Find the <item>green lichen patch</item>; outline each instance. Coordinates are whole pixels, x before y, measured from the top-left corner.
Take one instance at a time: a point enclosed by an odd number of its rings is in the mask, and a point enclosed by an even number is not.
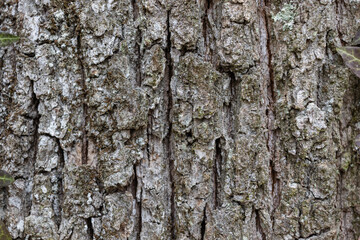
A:
[[[14,179],[11,175],[6,172],[2,170],[0,170],[0,187],[5,187],[11,184],[14,180]]]
[[[0,47],[3,47],[11,44],[12,43],[13,43],[19,40],[21,38],[18,36],[7,33],[0,33]]]
[[[275,22],[279,21],[284,24],[283,26],[283,30],[292,30],[293,28],[295,16],[295,11],[294,13],[295,8],[296,7],[290,4],[285,4],[283,8],[274,16],[272,18]]]
[[[0,222],[0,240],[10,240],[12,239],[5,225],[1,220]]]

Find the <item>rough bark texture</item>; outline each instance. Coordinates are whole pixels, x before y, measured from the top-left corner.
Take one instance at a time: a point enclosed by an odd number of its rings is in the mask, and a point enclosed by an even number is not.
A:
[[[246,240],[297,239],[336,239],[357,240],[360,236],[360,160],[353,140],[360,132],[360,82],[344,65],[334,48],[350,42],[360,23],[360,2],[356,0],[306,0],[302,1],[268,0],[77,0],[5,0],[0,2],[0,30],[24,36],[20,43],[0,49],[0,156],[1,168],[11,173],[17,181],[1,193],[0,214],[14,239],[67,239],[76,240],[99,239],[242,239]]]

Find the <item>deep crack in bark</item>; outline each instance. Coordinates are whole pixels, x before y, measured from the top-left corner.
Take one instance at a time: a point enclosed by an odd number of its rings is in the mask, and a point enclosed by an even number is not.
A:
[[[255,209],[255,213],[256,229],[258,233],[260,233],[262,240],[267,240],[266,235],[262,227],[261,222],[260,211],[257,209]]]
[[[137,172],[137,166],[134,164],[133,166],[134,176],[133,180],[131,184],[131,189],[134,201],[135,201],[135,207],[137,215],[136,217],[137,219],[137,235],[136,239],[139,240],[141,239],[142,221],[142,189],[140,190],[139,199],[137,197],[137,191],[139,186],[139,182]]]
[[[168,131],[164,139],[164,143],[165,153],[167,156],[168,161],[170,186],[171,191],[170,202],[171,211],[170,216],[170,229],[171,239],[175,239],[175,205],[174,200],[175,196],[174,185],[174,161],[172,157],[172,153],[171,149],[172,143],[171,144],[172,138],[172,131],[171,114],[172,104],[171,80],[173,72],[172,60],[171,53],[171,42],[170,19],[170,15],[171,11],[169,9],[167,12],[167,41],[165,50],[166,64],[164,82],[165,86],[164,99],[167,103],[167,110],[166,121],[168,125]]]
[[[38,152],[39,132],[40,117],[39,110],[38,111],[40,101],[36,96],[35,92],[34,91],[34,81],[30,79],[30,88],[32,93],[31,98],[32,103],[33,107],[33,115],[32,113],[34,129],[33,138],[34,138],[33,143],[33,156],[31,162],[32,170],[29,175],[28,182],[32,176],[32,178],[34,177],[35,169],[35,165]],[[26,212],[26,216],[29,216],[31,212],[32,201],[31,192],[29,194],[27,191],[25,199]],[[28,203],[27,199],[29,199]]]
[[[137,56],[135,60],[136,70],[136,82],[137,86],[141,86],[142,82],[141,65],[142,57],[141,48],[142,36],[142,32],[139,23],[136,22],[139,16],[139,8],[137,0],[133,0],[131,1],[132,5],[133,15],[133,20],[136,27],[135,47],[136,54]]]
[[[214,185],[214,205],[216,209],[219,205],[220,204],[221,205],[219,193],[220,191],[220,186],[221,182],[220,180],[222,168],[222,164],[223,160],[222,159],[222,155],[221,142],[221,138],[219,138],[215,140],[215,154],[213,167]]]
[[[58,186],[57,197],[54,204],[57,204],[58,206],[58,211],[55,211],[54,209],[55,219],[55,223],[57,224],[58,230],[60,227],[62,216],[62,206],[64,197],[63,186],[63,171],[65,164],[64,156],[64,152],[61,146],[60,141],[57,137],[56,140],[58,147],[59,163],[58,167],[56,171],[57,182]]]
[[[202,25],[203,29],[202,30],[204,41],[205,55],[205,59],[209,61],[210,60],[212,59],[212,53],[210,43],[210,34],[211,28],[209,20],[209,10],[211,10],[213,6],[213,0],[204,0],[204,13],[202,19]]]
[[[230,97],[229,104],[227,107],[227,113],[228,121],[229,126],[227,126],[227,129],[229,129],[229,133],[232,140],[236,139],[235,138],[234,119],[233,120],[235,113],[236,115],[236,108],[239,107],[237,97],[237,90],[238,82],[236,82],[236,77],[234,73],[233,72],[229,72],[227,73],[230,78],[230,87],[229,85],[230,91]]]
[[[276,164],[277,154],[276,150],[277,132],[275,128],[276,111],[275,107],[276,97],[275,90],[276,86],[275,84],[272,63],[271,41],[270,28],[270,22],[268,14],[266,9],[270,7],[270,0],[260,0],[260,42],[261,46],[263,75],[267,82],[267,103],[266,113],[268,122],[267,123],[268,132],[267,145],[268,150],[271,154],[271,157],[269,161],[270,176],[271,182],[272,208],[271,217],[273,226],[274,224],[274,213],[277,207],[279,206],[281,198],[281,183],[276,170]]]
[[[135,0],[131,0],[132,11],[133,17],[133,21],[135,22],[139,15],[139,8],[137,4],[137,1]]]
[[[141,187],[140,194],[140,198],[138,204],[139,213],[138,218],[138,234],[137,239],[139,240],[141,239],[142,225],[142,189]]]
[[[90,240],[93,240],[94,238],[94,231],[91,220],[91,217],[85,219],[87,227],[87,232],[89,236]]]
[[[341,31],[340,32],[341,26],[340,22],[341,20],[341,8],[343,4],[344,6],[344,4],[343,0],[335,0],[336,14],[336,21],[337,19],[336,27],[340,41],[342,45],[346,45],[346,43],[343,39],[343,35]]]
[[[82,109],[83,113],[82,134],[82,164],[84,165],[88,163],[88,146],[87,129],[86,131],[87,125],[88,112],[87,99],[87,92],[86,81],[85,66],[84,66],[82,58],[83,58],[82,54],[81,37],[80,31],[81,31],[80,27],[80,23],[78,23],[78,25],[76,29],[77,35],[77,50],[79,66],[80,66],[81,82],[83,93],[83,100]]]
[[[345,174],[344,170],[340,168],[339,171],[339,178],[337,184],[338,189],[336,190],[338,191],[337,195],[339,208],[341,212],[341,220],[340,229],[343,231],[341,231],[345,236],[347,235],[346,222],[346,210],[344,210],[343,203],[343,184],[344,174]],[[340,155],[337,159],[341,159]]]
[[[146,132],[147,136],[146,149],[146,151],[148,162],[150,162],[150,143],[152,132],[152,126],[153,122],[152,124],[153,118],[153,111],[151,108],[148,113],[148,120]]]
[[[302,237],[302,231],[303,227],[301,222],[302,210],[301,204],[298,209],[299,211],[299,215],[297,220],[298,220],[299,233],[300,237],[301,239]]]
[[[201,224],[201,240],[204,240],[205,238],[206,228],[207,218],[206,213],[206,209],[207,205],[205,205],[203,213],[203,218]]]

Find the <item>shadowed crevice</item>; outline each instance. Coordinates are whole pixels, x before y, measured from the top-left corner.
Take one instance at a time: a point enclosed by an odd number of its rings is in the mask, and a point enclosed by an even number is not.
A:
[[[32,134],[33,136],[33,155],[30,163],[31,169],[27,182],[29,182],[31,178],[35,177],[34,176],[36,159],[38,154],[38,146],[40,134],[39,133],[40,116],[39,111],[39,105],[40,101],[37,97],[34,91],[34,81],[30,80],[31,99],[33,108],[32,110],[31,117],[33,120],[33,129],[34,129]],[[26,212],[25,216],[29,216],[31,214],[32,200],[32,193],[26,191],[25,202],[25,206]]]
[[[267,146],[268,150],[271,154],[269,162],[269,168],[271,184],[272,208],[271,217],[273,226],[274,224],[274,215],[275,211],[280,204],[281,196],[281,184],[276,167],[277,155],[276,144],[278,136],[278,130],[275,125],[276,113],[275,105],[276,99],[276,95],[275,91],[276,87],[276,84],[274,80],[274,72],[272,64],[271,35],[270,17],[268,14],[267,9],[270,9],[271,2],[268,0],[260,0],[260,7],[259,11],[260,15],[260,39],[262,59],[262,65],[263,76],[265,79],[267,86],[267,105],[266,109],[267,123],[268,132],[267,141]]]
[[[212,54],[213,56],[212,50],[210,45],[211,43],[211,27],[209,19],[209,12],[212,10],[213,6],[213,0],[204,0],[203,4],[204,6],[204,13],[202,17],[202,32],[204,40],[205,54],[205,59],[209,61],[210,60],[212,59]]]
[[[58,146],[59,164],[56,173],[58,187],[55,200],[54,201],[54,206],[55,222],[59,230],[61,222],[62,216],[62,208],[64,197],[64,179],[63,172],[65,164],[64,155],[64,151],[61,146],[60,141],[57,137],[56,140]]]
[[[135,22],[139,16],[139,8],[137,0],[131,0],[132,11],[133,17],[133,21]]]
[[[219,138],[215,140],[215,154],[213,167],[214,185],[214,205],[216,209],[219,205],[221,205],[220,193],[221,189],[221,181],[222,167],[223,161],[221,143],[221,138]]]
[[[142,83],[141,65],[142,57],[141,47],[142,37],[142,33],[140,23],[138,21],[140,13],[139,2],[136,0],[131,0],[132,12],[134,26],[136,27],[135,46],[135,60],[134,58],[135,63],[136,81],[136,85],[140,87]]]
[[[343,39],[343,33],[341,31],[341,24],[340,24],[342,17],[343,9],[341,8],[344,8],[345,4],[343,0],[335,0],[335,4],[336,18],[336,27],[339,38],[340,41],[342,45],[348,44]]]
[[[230,69],[220,66],[219,66],[215,69],[219,72],[228,76],[230,80],[229,84],[230,98],[228,102],[224,102],[223,106],[223,110],[225,115],[224,127],[227,131],[227,134],[234,142],[236,133],[235,128],[236,121],[235,117],[237,113],[237,109],[241,108],[241,103],[238,94],[240,94],[239,88],[240,84],[240,80],[236,78],[235,73],[230,70]]]
[[[141,239],[142,225],[142,190],[141,188],[140,194],[140,198],[138,202],[138,231],[137,240],[140,240]]]
[[[240,104],[238,104],[238,93],[237,89],[240,82],[236,81],[236,77],[234,73],[230,71],[231,72],[227,72],[227,73],[230,78],[230,97],[229,104],[226,108],[227,117],[229,126],[225,126],[229,129],[230,138],[234,140],[235,139],[234,118],[235,114],[236,116],[236,109],[240,108]]]
[[[171,191],[170,196],[170,206],[171,210],[170,217],[170,231],[171,239],[175,239],[175,205],[174,200],[175,196],[174,183],[174,161],[172,155],[172,132],[171,111],[173,103],[171,88],[171,81],[173,73],[173,64],[171,54],[171,41],[170,20],[170,16],[171,12],[169,9],[167,12],[167,21],[166,19],[167,27],[167,39],[165,51],[166,62],[164,82],[165,86],[164,93],[164,100],[167,104],[166,123],[168,127],[166,136],[164,139],[164,143],[165,153],[167,157],[168,161],[169,172],[170,188]]]
[[[147,136],[146,148],[146,152],[148,161],[149,163],[151,159],[151,152],[150,147],[151,149],[150,143],[152,139],[152,135],[153,121],[153,111],[151,108],[148,113],[147,126],[146,132]]]
[[[259,209],[255,209],[255,213],[256,229],[259,234],[260,232],[261,238],[262,240],[266,240],[267,238],[262,226],[262,223],[260,215],[260,211]]]
[[[139,188],[139,180],[137,168],[138,168],[134,163],[133,168],[134,176],[132,182],[130,186],[133,198],[135,202],[135,206],[137,217],[136,215],[137,222],[137,226],[136,224],[137,230],[137,235],[136,239],[139,240],[141,239],[142,223],[142,189],[140,185],[140,189],[139,198],[137,193]]]
[[[77,39],[77,47],[78,61],[80,68],[80,72],[81,78],[80,80],[82,88],[83,94],[83,98],[82,111],[83,115],[82,124],[82,150],[81,148],[82,156],[82,164],[84,165],[88,163],[88,143],[87,130],[88,114],[87,95],[86,78],[85,67],[83,61],[82,51],[81,36],[81,31],[80,24],[78,21],[78,25],[76,29]]]
[[[91,217],[87,218],[86,217],[87,232],[90,239],[91,240],[95,239],[94,238],[94,231],[91,219]]]
[[[207,205],[205,205],[203,213],[203,218],[201,224],[201,240],[204,240],[205,239],[206,227],[207,222],[206,209]]]

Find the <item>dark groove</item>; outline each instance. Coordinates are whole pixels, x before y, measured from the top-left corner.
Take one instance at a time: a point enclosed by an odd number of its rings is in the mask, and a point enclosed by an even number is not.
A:
[[[236,82],[236,78],[234,73],[232,72],[227,72],[227,73],[230,78],[230,95],[229,106],[227,106],[227,117],[229,122],[227,127],[230,131],[229,132],[231,139],[235,139],[234,119],[234,117],[236,114],[236,109],[240,107],[239,103],[238,105],[237,94],[237,90],[238,82]]]
[[[137,174],[136,170],[136,166],[134,163],[133,168],[134,175],[131,185],[131,191],[134,199],[136,200],[136,196],[138,184]]]
[[[168,131],[164,140],[165,154],[166,152],[169,166],[169,176],[171,192],[170,201],[171,208],[170,221],[170,229],[171,239],[175,239],[176,236],[175,231],[175,205],[174,201],[175,197],[174,184],[174,161],[172,157],[172,150],[171,152],[172,144],[171,145],[172,137],[172,130],[171,115],[170,117],[173,102],[172,98],[171,85],[171,79],[173,74],[173,70],[171,52],[171,42],[170,19],[170,15],[171,11],[169,9],[167,12],[167,41],[165,51],[166,60],[165,77],[164,81],[166,94],[163,99],[167,102],[167,110],[166,121],[168,125]]]
[[[136,0],[131,0],[132,11],[133,15],[133,21],[135,22],[137,19],[139,15],[139,9],[138,4]]]
[[[230,87],[229,85],[230,89],[231,98],[230,105],[232,101],[236,101],[237,90],[236,89],[236,78],[234,73],[232,72],[228,72],[228,76],[230,77]]]
[[[24,55],[31,58],[35,57],[35,52],[30,52],[32,53],[23,53]]]
[[[301,222],[302,210],[301,204],[298,208],[299,212],[298,221],[299,230],[299,234],[300,238],[304,237],[302,235],[302,231],[303,227]]]
[[[210,45],[209,33],[211,29],[210,27],[210,23],[208,19],[209,15],[209,10],[211,10],[213,6],[213,0],[204,0],[204,14],[202,18],[202,28],[203,26],[202,32],[204,40],[205,54],[206,61],[207,60],[211,60],[212,56],[212,54],[211,49],[209,45]],[[207,58],[210,56],[210,59]]]
[[[99,188],[99,192],[104,196],[105,192],[106,193],[104,185],[100,177],[96,176],[98,177],[95,177],[95,179],[96,183]],[[102,209],[102,206],[101,207]]]
[[[201,224],[201,240],[204,240],[205,238],[206,226],[207,218],[206,213],[206,209],[207,205],[205,205],[203,213],[203,218]]]
[[[76,29],[77,35],[77,48],[78,60],[81,70],[81,83],[83,91],[83,103],[82,107],[83,113],[82,134],[82,164],[84,165],[88,163],[88,147],[87,128],[86,130],[87,124],[88,113],[87,98],[86,77],[84,63],[83,65],[82,55],[81,36],[80,31],[81,31],[80,27],[79,23]]]
[[[258,232],[259,232],[261,236],[261,238],[262,240],[266,240],[266,238],[267,240],[266,235],[261,225],[261,222],[260,213],[258,209],[255,209],[256,226],[257,233]]]
[[[142,32],[139,25],[136,22],[139,16],[139,6],[137,0],[131,0],[132,11],[133,15],[133,20],[134,24],[136,27],[135,48],[136,56],[135,62],[136,70],[135,68],[136,76],[136,82],[137,86],[141,86],[142,82],[141,67],[141,62],[142,56],[141,52]]]
[[[221,139],[219,138],[215,140],[215,155],[213,167],[214,183],[214,204],[215,208],[216,208],[221,204],[219,196],[220,187],[219,187],[221,183],[220,180],[222,168],[222,150],[220,144]]]
[[[140,198],[138,204],[139,213],[138,220],[138,233],[137,240],[140,240],[141,239],[142,225],[142,189],[141,187],[140,194]]]
[[[141,65],[142,57],[141,48],[142,36],[142,32],[139,26],[138,25],[137,30],[136,38],[135,49],[137,57],[135,65],[136,65],[136,82],[137,86],[141,86],[142,82]]]
[[[138,26],[136,40],[137,38],[136,45],[136,51],[137,55],[136,66],[136,85],[140,87],[142,83],[141,65],[142,57],[141,50],[141,46],[140,46],[142,39],[142,35],[141,31]]]
[[[340,30],[340,21],[342,17],[341,14],[341,8],[342,6],[340,5],[344,4],[343,1],[344,0],[335,0],[336,12],[336,18],[337,22],[336,27],[340,41],[342,45],[342,46],[346,45],[346,43],[343,39],[343,35],[341,31]]]
[[[268,141],[267,146],[272,156],[270,160],[269,166],[270,170],[270,176],[272,183],[272,188],[271,192],[273,199],[273,209],[272,215],[280,203],[281,195],[281,188],[280,190],[281,183],[277,172],[275,167],[276,155],[276,150],[277,132],[275,128],[274,124],[276,117],[276,113],[275,104],[276,100],[274,75],[272,63],[271,39],[270,28],[270,21],[266,9],[267,7],[269,10],[271,4],[269,0],[263,0],[261,8],[261,15],[264,26],[263,27],[265,32],[266,42],[266,54],[265,58],[267,61],[267,68],[268,72],[266,77],[268,78],[267,94],[269,103],[266,111],[268,122]],[[273,215],[271,220],[274,220]]]
[[[277,135],[278,135],[274,125],[276,117],[276,110],[275,108],[276,96],[275,92],[276,84],[274,80],[274,73],[272,63],[271,38],[270,17],[268,16],[267,9],[270,9],[271,4],[270,0],[261,0],[260,5],[260,25],[262,29],[261,38],[264,40],[260,40],[260,44],[266,44],[266,53],[262,51],[265,56],[262,56],[266,62],[264,63],[264,67],[267,73],[263,73],[268,82],[267,87],[267,93],[268,105],[266,111],[267,118],[268,120],[267,124],[268,132],[267,147],[269,152],[271,153],[271,157],[269,161],[270,176],[271,182],[272,209],[271,211],[272,229],[274,229],[275,220],[274,215],[276,210],[280,204],[281,198],[281,184],[276,167],[277,152],[276,149]]]
[[[331,230],[330,229],[329,227],[321,230],[320,231],[319,233],[314,233],[306,237],[306,238],[310,238],[318,236],[320,236],[325,233]]]
[[[151,158],[150,155],[150,144],[152,132],[153,116],[153,111],[151,108],[148,113],[148,117],[147,130],[146,132],[147,136],[146,151],[148,162],[150,163]]]
[[[65,164],[64,156],[64,152],[61,146],[60,141],[60,140],[56,138],[57,143],[59,151],[58,153],[59,155],[59,165],[56,173],[57,177],[58,185],[57,199],[58,203],[58,213],[57,211],[53,211],[55,212],[55,222],[57,225],[59,230],[60,226],[62,217],[62,206],[64,197],[63,186],[64,188],[63,179],[63,171]]]
[[[139,200],[137,197],[137,191],[139,186],[139,182],[137,172],[137,166],[134,164],[133,166],[134,176],[133,180],[131,184],[131,190],[135,204],[136,211],[137,215],[137,235],[136,239],[139,240],[141,239],[142,221],[142,188],[139,196]]]
[[[91,217],[87,218],[86,217],[87,232],[88,234],[90,239],[93,240],[94,238],[94,231],[91,220]]]
[[[339,173],[338,186],[338,192],[337,196],[338,200],[339,208],[341,212],[341,222],[340,227],[342,233],[347,234],[346,223],[346,210],[344,209],[343,202],[343,181],[345,173],[343,169],[339,169]],[[340,159],[342,158],[338,158],[336,159]]]
[[[39,131],[40,115],[38,110],[40,101],[39,100],[36,96],[35,92],[34,91],[34,81],[30,79],[30,87],[32,92],[31,99],[33,108],[32,111],[33,113],[31,114],[33,118],[34,129],[33,136],[34,140],[33,141],[33,156],[31,161],[30,166],[32,166],[31,171],[29,174],[28,181],[29,181],[31,177],[34,177],[35,169],[35,164],[38,152],[38,145],[40,134],[39,136]],[[31,212],[32,201],[31,192],[26,192],[25,202],[26,216],[29,216]]]

